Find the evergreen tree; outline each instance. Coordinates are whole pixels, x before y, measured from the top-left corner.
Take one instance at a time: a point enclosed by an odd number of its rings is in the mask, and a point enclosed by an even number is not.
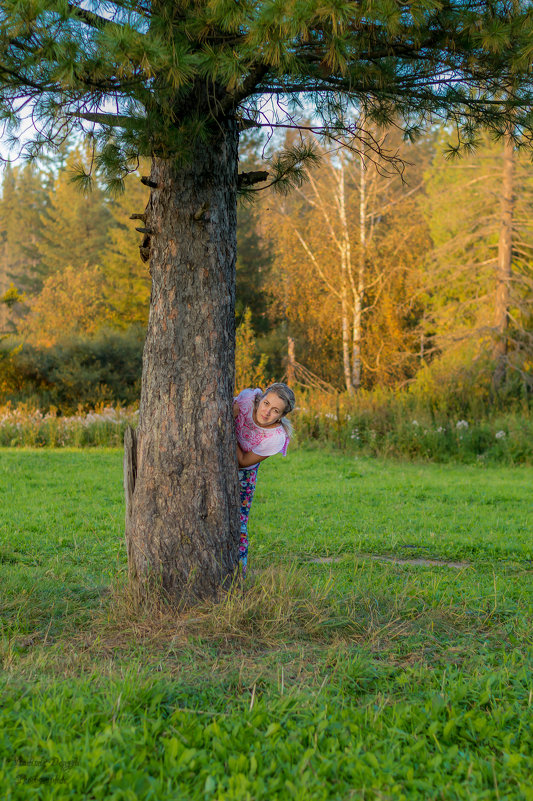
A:
[[[22,169],[7,164],[4,172],[2,196],[0,200],[0,297],[5,299],[0,311],[0,331],[15,333],[19,329],[36,341],[55,341],[65,326],[61,324],[52,334],[54,308],[46,310],[46,299],[38,300],[46,286],[46,298],[51,298],[52,286],[67,290],[67,285],[61,276],[66,272],[73,279],[75,269],[80,272],[78,285],[100,265],[98,282],[89,278],[89,286],[98,287],[99,297],[94,299],[100,311],[96,318],[92,316],[89,328],[80,327],[72,316],[71,329],[87,333],[99,324],[119,328],[134,324],[146,325],[150,292],[148,268],[139,259],[139,238],[132,235],[131,209],[145,204],[150,190],[139,183],[137,175],[126,176],[128,192],[110,201],[99,188],[84,198],[72,183],[73,166],[85,155],[79,150],[64,146],[53,160],[49,159],[46,170],[31,164]],[[25,321],[29,308],[31,320]]]
[[[269,199],[265,192],[252,198],[256,201],[252,203],[250,198],[244,198],[238,205],[237,233],[236,290],[236,312],[238,325],[243,323],[248,309],[251,315],[250,323],[257,334],[266,334],[271,326],[268,315],[268,299],[265,287],[272,264],[271,244],[265,230],[264,215]],[[261,159],[261,153],[264,147],[264,140],[255,130],[249,130],[241,134],[239,145],[239,164],[242,171],[247,173],[260,171],[263,166]]]
[[[100,267],[88,265],[74,267],[66,266],[47,277],[39,295],[28,300],[29,312],[19,326],[19,332],[29,344],[48,348],[64,339],[76,335],[92,336],[109,321],[109,313],[104,300],[104,277]]]
[[[132,211],[145,206],[150,190],[140,183],[137,173],[125,177],[126,191],[113,199],[109,206],[111,219],[108,231],[108,243],[100,258],[105,280],[103,290],[106,303],[109,324],[117,328],[125,328],[133,324],[146,325],[148,320],[150,289],[150,277],[147,264],[139,260],[139,248],[142,238],[139,234],[134,235],[134,226],[130,220]]]
[[[78,147],[72,150],[67,156],[65,168],[58,170],[57,175],[50,189],[47,206],[42,216],[41,229],[41,244],[42,270],[45,275],[60,273],[68,266],[78,268],[99,264],[108,243],[108,231],[111,220],[108,200],[100,186],[95,182],[92,191],[82,194],[71,179],[76,168],[87,168],[91,155],[86,149]]]
[[[508,139],[498,143],[484,141],[477,151],[458,163],[445,161],[441,158],[443,135],[426,178],[426,192],[423,209],[429,223],[433,244],[426,260],[428,272],[427,300],[428,320],[435,330],[434,342],[438,353],[461,364],[468,360],[479,360],[484,369],[489,369],[492,357],[496,371],[495,385],[500,384],[508,366],[521,371],[533,351],[533,343],[528,325],[531,309],[531,291],[533,260],[533,242],[530,223],[533,212],[533,184],[530,161],[524,153],[516,153]]]
[[[41,288],[44,271],[41,255],[42,237],[42,215],[47,203],[47,175],[34,164],[29,164],[22,167],[11,168],[10,164],[5,168],[0,207],[0,214],[2,235],[1,256],[1,272],[4,281],[9,279],[19,290],[35,294]]]
[[[252,324],[251,309],[246,309],[243,314],[242,321],[237,328],[236,332],[235,383],[235,394],[248,387],[262,387],[266,385],[265,373],[266,363],[266,355],[259,352]]]
[[[0,201],[0,298],[3,302],[0,308],[0,333],[15,333],[19,323],[27,311],[26,298],[37,293],[42,285],[43,271],[40,248],[42,227],[41,222],[41,215],[46,205],[46,174],[34,164],[13,168],[8,162],[3,173],[2,194]]]
[[[0,306],[0,335],[10,332],[13,328],[13,317],[16,313],[17,301],[19,294],[10,276],[10,268],[11,244],[13,236],[13,222],[18,211],[15,173],[9,162],[4,169],[2,187],[2,195],[0,201],[0,298],[3,302]],[[9,301],[13,296],[13,303]]]
[[[29,112],[37,123],[35,138],[25,149],[30,155],[67,135],[70,129],[93,125],[99,151],[96,161],[113,189],[141,155],[152,156],[151,195],[145,212],[143,258],[149,258],[152,281],[151,306],[143,363],[143,380],[138,435],[127,447],[127,540],[131,582],[143,597],[155,577],[170,597],[210,597],[233,575],[238,556],[237,468],[231,405],[234,381],[235,244],[238,141],[239,128],[264,124],[289,127],[298,124],[298,109],[313,104],[313,129],[336,140],[373,143],[350,119],[351,104],[360,104],[366,119],[383,124],[401,118],[411,136],[425,119],[437,114],[456,124],[460,142],[472,143],[483,124],[503,136],[511,119],[527,140],[533,137],[531,54],[533,20],[527,0],[428,0],[339,2],[335,0],[247,0],[237,3],[224,0],[118,0],[104,4],[57,0],[7,0],[0,9],[0,110],[12,129]],[[270,165],[271,177],[281,185],[290,176],[299,181],[307,147],[297,147]],[[264,108],[268,96],[276,99],[270,119]],[[240,187],[250,186],[257,177],[241,176]],[[498,100],[501,86],[514,88]]]

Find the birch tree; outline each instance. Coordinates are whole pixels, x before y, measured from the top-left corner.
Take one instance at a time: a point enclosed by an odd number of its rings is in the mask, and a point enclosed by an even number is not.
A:
[[[381,379],[385,378],[380,359],[381,353],[396,377],[401,354],[391,352],[399,345],[395,340],[392,350],[386,346],[396,317],[396,329],[403,329],[404,310],[411,302],[410,293],[418,288],[414,279],[422,280],[415,267],[422,264],[425,225],[417,206],[417,197],[422,188],[421,176],[426,146],[405,148],[396,134],[373,131],[373,149],[363,143],[358,154],[335,150],[322,154],[321,168],[310,175],[307,183],[271,211],[270,233],[277,244],[277,266],[270,284],[270,291],[278,300],[277,309],[295,324],[305,327],[307,336],[316,341],[314,329],[326,339],[334,334],[334,326],[338,324],[344,388],[352,395],[361,387],[364,369],[368,372],[366,386],[377,373]],[[401,174],[390,166],[393,158],[418,162]],[[402,272],[411,271],[410,281],[402,280]],[[386,303],[394,295],[395,312]],[[408,350],[412,351],[411,343],[405,343]],[[388,161],[382,156],[389,153]]]

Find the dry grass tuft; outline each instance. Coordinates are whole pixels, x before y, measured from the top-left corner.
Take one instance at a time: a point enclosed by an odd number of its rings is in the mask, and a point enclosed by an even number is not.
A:
[[[293,565],[288,567],[270,566],[242,584],[240,579],[217,600],[201,603],[188,609],[172,607],[157,591],[147,602],[141,603],[128,586],[116,585],[112,591],[110,603],[103,606],[95,623],[99,644],[114,648],[127,647],[137,643],[150,643],[152,647],[180,647],[198,641],[227,649],[252,650],[277,648],[282,644],[301,642],[329,644],[333,642],[364,642],[379,649],[393,639],[406,636],[413,631],[413,613],[402,614],[402,601],[396,596],[378,602],[364,593],[340,595],[331,576],[319,582],[310,580],[307,571],[300,566]]]
[[[243,583],[240,578],[216,600],[203,602],[189,609],[175,608],[156,587],[149,599],[141,600],[127,583],[117,582],[112,590],[110,600],[102,606],[94,622],[99,641],[119,647],[138,642],[185,644],[191,639],[200,639],[229,647],[271,648],[283,642],[329,640],[340,634],[349,639],[358,639],[364,632],[348,609],[342,609],[333,591],[333,583],[331,579],[319,584],[310,582],[307,573],[301,568],[291,566],[287,568],[270,567]]]
[[[186,638],[192,636],[230,646],[237,644],[270,648],[278,646],[280,642],[293,642],[297,640],[328,640],[327,629],[334,621],[337,603],[331,580],[322,584],[311,583],[306,572],[294,565],[285,569],[278,567],[268,567],[243,587],[238,581],[221,601],[202,604],[191,613],[180,616],[176,637]],[[344,624],[351,629],[348,619]]]

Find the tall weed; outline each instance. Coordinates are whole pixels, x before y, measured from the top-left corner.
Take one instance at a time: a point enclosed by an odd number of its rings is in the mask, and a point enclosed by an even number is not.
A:
[[[9,403],[0,408],[0,446],[15,447],[83,447],[87,446],[104,447],[120,447],[123,442],[124,431],[128,425],[136,425],[138,413],[136,407],[105,406],[101,404],[91,411],[86,413],[80,407],[77,414],[69,416],[59,416],[55,407],[51,407],[47,414],[25,403],[13,406]]]
[[[399,393],[381,389],[370,392],[361,392],[354,399],[348,396],[314,392],[297,392],[297,407],[293,416],[299,444],[314,443],[331,445],[344,451],[369,455],[442,461],[454,460],[462,462],[498,462],[508,464],[531,464],[533,460],[533,421],[528,406],[506,412],[491,412],[490,407],[478,408],[478,414],[459,415],[446,408],[438,410],[419,396],[408,392]]]
[[[478,417],[457,415],[430,407],[413,395],[382,390],[362,392],[355,397],[297,390],[297,406],[291,416],[296,430],[294,444],[300,446],[326,446],[355,454],[424,460],[474,463],[533,464],[533,419],[528,409],[491,413],[487,410]],[[28,403],[8,404],[0,407],[0,446],[15,447],[121,447],[125,428],[137,424],[138,412],[136,405],[127,407],[98,404],[95,409],[85,412],[80,405],[76,414],[64,416],[53,405],[46,413]]]

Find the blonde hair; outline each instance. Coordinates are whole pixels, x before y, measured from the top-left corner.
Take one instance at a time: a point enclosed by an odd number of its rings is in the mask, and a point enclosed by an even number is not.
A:
[[[275,392],[285,403],[285,410],[279,422],[280,422],[289,438],[293,435],[294,429],[290,421],[286,418],[286,414],[290,413],[295,408],[295,396],[293,391],[286,384],[278,382],[279,383],[273,383],[264,390],[261,395],[257,395],[255,401],[257,404],[271,392]]]

